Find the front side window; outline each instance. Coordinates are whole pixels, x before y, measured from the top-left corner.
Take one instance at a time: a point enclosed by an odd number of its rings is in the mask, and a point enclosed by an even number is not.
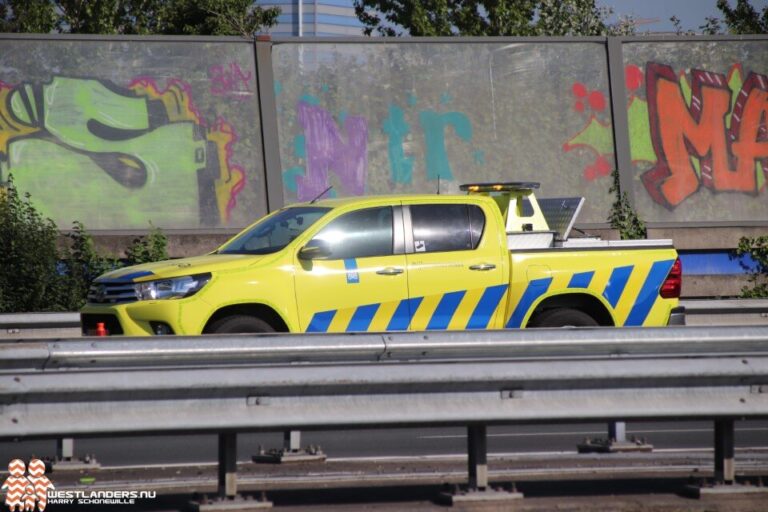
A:
[[[428,205],[410,205],[410,211],[413,230],[414,252],[442,252],[471,250],[476,249],[482,236],[485,221],[485,217],[481,209],[477,205],[455,204],[432,204]]]
[[[270,254],[280,250],[311,226],[331,209],[324,207],[293,207],[284,209],[258,223],[229,242],[217,252],[220,254]]]
[[[343,215],[332,221],[317,234],[310,243],[320,241],[329,251],[328,259],[346,259],[393,255],[393,214],[392,207],[386,206],[355,211]]]

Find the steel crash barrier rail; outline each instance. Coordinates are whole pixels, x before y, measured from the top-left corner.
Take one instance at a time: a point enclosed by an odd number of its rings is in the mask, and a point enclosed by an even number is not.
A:
[[[700,419],[715,420],[715,475],[726,483],[734,481],[734,419],[768,417],[768,326],[736,327],[713,327],[556,329],[327,335],[241,335],[155,338],[92,338],[7,342],[0,344],[0,439],[49,438],[68,436],[210,432],[220,434],[220,492],[224,497],[236,494],[235,461],[236,432],[268,430],[464,425],[468,427],[469,487],[488,490],[486,455],[486,426],[493,424],[630,420]]]
[[[685,309],[689,325],[711,325],[726,324],[730,325],[759,324],[768,324],[768,299],[689,299],[679,302]],[[30,338],[38,338],[60,336],[76,336],[80,330],[80,318],[78,313],[72,312],[63,312],[59,313],[22,313],[0,314],[0,339],[12,339],[21,337]]]

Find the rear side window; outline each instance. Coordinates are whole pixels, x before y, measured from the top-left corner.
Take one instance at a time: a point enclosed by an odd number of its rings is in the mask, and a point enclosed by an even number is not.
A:
[[[485,221],[485,217],[481,208],[475,205],[455,204],[432,204],[428,205],[410,205],[410,211],[413,228],[414,252],[443,252],[472,250],[477,248],[483,233]]]

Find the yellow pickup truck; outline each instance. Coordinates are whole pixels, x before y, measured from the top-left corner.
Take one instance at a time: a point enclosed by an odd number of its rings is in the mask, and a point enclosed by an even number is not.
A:
[[[84,334],[105,329],[112,335],[147,335],[276,332],[366,332],[414,330],[451,330],[575,326],[661,326],[684,321],[684,311],[679,306],[682,268],[670,240],[613,241],[568,237],[583,198],[535,199],[536,183],[463,184],[466,195],[410,195],[320,200],[281,208],[253,224],[215,251],[204,256],[158,262],[119,269],[100,276],[91,287],[81,317]]]

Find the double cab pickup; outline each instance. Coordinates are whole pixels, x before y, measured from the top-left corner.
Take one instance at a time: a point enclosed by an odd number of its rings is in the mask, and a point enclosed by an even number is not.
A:
[[[81,315],[84,333],[90,333],[101,323],[111,335],[144,335],[275,332],[358,332],[418,330],[453,330],[575,326],[662,326],[683,321],[679,303],[682,269],[671,240],[611,241],[588,237],[570,239],[569,235],[583,198],[536,199],[536,183],[463,184],[466,195],[412,195],[330,199],[288,206],[262,218],[209,255],[126,267],[104,274],[93,283]]]

